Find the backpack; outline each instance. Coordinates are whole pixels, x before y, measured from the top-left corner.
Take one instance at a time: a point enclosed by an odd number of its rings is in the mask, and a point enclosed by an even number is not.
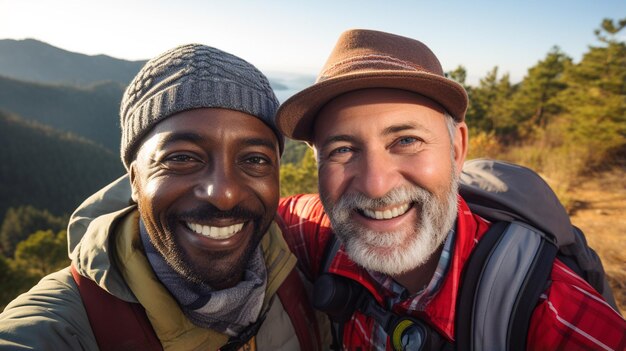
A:
[[[527,168],[497,160],[478,159],[465,162],[460,179],[459,192],[474,213],[494,223],[477,244],[463,270],[455,320],[456,340],[455,348],[459,350],[525,350],[527,333],[534,308],[527,308],[536,305],[542,292],[546,289],[553,262],[557,257],[599,292],[614,309],[618,310],[599,258],[595,252],[588,246],[582,231],[571,224],[568,214],[548,184],[538,174]],[[315,285],[314,306],[329,313],[341,338],[341,326],[356,309],[374,318],[387,331],[393,345],[401,344],[402,335],[407,326],[421,330],[426,349],[452,349],[451,345],[444,342],[426,325],[416,320],[406,322],[391,312],[371,309],[373,297],[354,283],[342,281],[342,277],[329,277],[328,269],[340,245],[334,235],[324,252],[322,276]],[[335,341],[335,345],[341,345],[340,341]]]

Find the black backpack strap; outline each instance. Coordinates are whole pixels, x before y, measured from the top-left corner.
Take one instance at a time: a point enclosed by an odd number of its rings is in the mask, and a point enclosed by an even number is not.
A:
[[[335,257],[341,246],[341,243],[334,233],[327,244],[324,252],[324,256],[322,260],[322,269],[319,274],[328,273],[331,265]]]
[[[325,305],[323,301],[327,299],[327,296],[321,297],[322,295],[326,295],[327,291],[324,281],[330,279],[328,273],[333,260],[340,248],[341,243],[336,236],[332,234],[329,241],[326,245],[322,259],[322,263],[320,273],[320,275],[315,283],[314,288],[313,306],[319,309],[320,305]],[[332,341],[331,350],[342,350],[343,340],[343,329],[344,323],[334,320],[330,318]]]
[[[456,344],[458,350],[525,350],[528,331],[531,317],[541,293],[545,290],[557,250],[556,245],[545,237],[542,232],[524,223],[516,222],[497,222],[487,231],[477,245],[465,266],[457,304],[456,321]]]

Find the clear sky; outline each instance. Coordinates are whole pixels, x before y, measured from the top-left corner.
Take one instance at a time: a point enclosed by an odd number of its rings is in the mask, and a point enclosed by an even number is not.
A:
[[[341,32],[350,28],[364,28],[380,30],[411,37],[426,43],[438,56],[445,70],[451,70],[462,64],[468,70],[468,82],[474,84],[496,65],[501,71],[510,73],[513,83],[521,80],[528,69],[545,56],[552,46],[557,45],[577,62],[590,45],[597,44],[593,31],[598,28],[603,18],[619,19],[626,18],[626,0],[583,0],[473,1],[417,0],[395,1],[341,0],[328,1],[234,0],[179,0],[175,1],[153,0],[0,0],[0,39],[35,38],[67,50],[88,54],[104,54],[130,60],[147,59],[181,43],[197,42],[217,47],[246,59],[263,70],[317,74]]]

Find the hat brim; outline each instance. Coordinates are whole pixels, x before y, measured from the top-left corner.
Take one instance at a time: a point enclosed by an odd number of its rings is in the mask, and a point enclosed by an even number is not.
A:
[[[462,86],[453,80],[437,75],[425,72],[409,72],[405,71],[395,72],[387,70],[385,71],[372,71],[347,74],[317,83],[297,93],[285,101],[278,109],[276,119],[278,129],[286,136],[295,140],[312,141],[314,119],[321,108],[332,99],[342,94],[357,90],[371,88],[390,88],[411,91],[426,97],[440,104],[457,121],[463,121],[468,103],[467,94]]]

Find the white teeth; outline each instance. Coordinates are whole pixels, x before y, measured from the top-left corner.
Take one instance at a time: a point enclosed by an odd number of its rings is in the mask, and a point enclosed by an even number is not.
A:
[[[391,212],[392,217],[396,217],[400,214],[399,213],[397,208],[393,208]]]
[[[221,240],[230,238],[240,231],[243,227],[245,223],[241,223],[225,227],[207,226],[194,223],[186,222],[188,228],[197,233],[208,237],[213,239],[217,239]]]
[[[363,213],[368,217],[375,219],[389,219],[397,217],[407,212],[410,207],[408,203],[403,205],[386,210],[382,211],[379,211],[367,209],[362,209]]]

